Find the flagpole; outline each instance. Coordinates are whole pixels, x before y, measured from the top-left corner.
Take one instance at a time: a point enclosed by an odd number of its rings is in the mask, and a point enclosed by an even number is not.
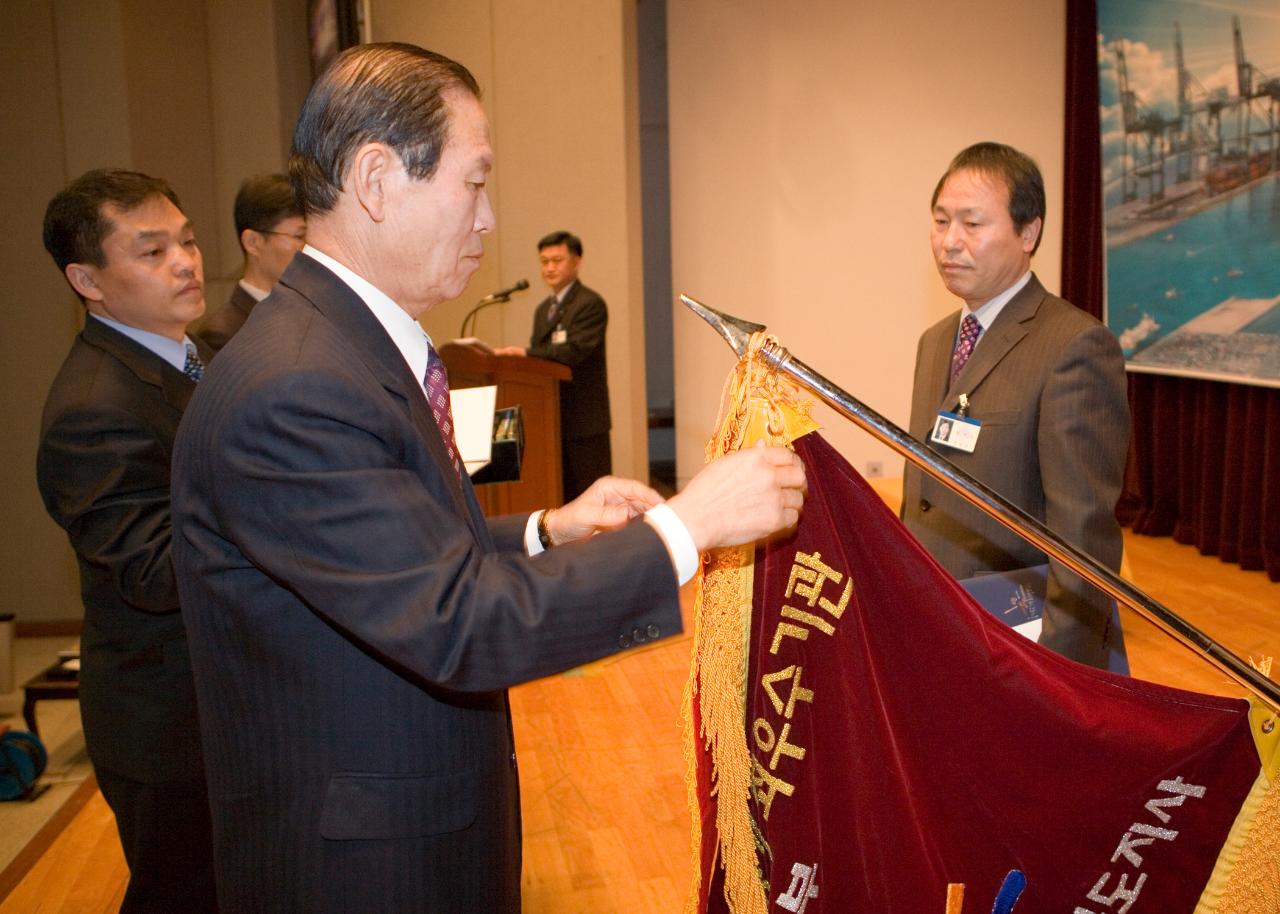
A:
[[[757,352],[770,365],[822,398],[842,415],[999,522],[1118,601],[1130,607],[1185,646],[1204,657],[1224,673],[1280,713],[1280,686],[1229,650],[1085,552],[1068,543],[1039,521],[873,410],[797,358],[785,348],[770,339]],[[766,327],[725,314],[682,294],[680,300],[713,327],[742,359],[747,353],[750,336]]]

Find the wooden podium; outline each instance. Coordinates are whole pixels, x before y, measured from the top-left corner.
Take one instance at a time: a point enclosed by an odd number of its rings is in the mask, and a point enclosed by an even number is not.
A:
[[[521,481],[483,485],[475,488],[479,502],[487,517],[559,506],[562,502],[562,481],[559,402],[559,383],[571,379],[571,370],[562,364],[533,357],[495,356],[474,345],[447,343],[438,349],[448,373],[450,387],[456,389],[492,385],[497,386],[496,407],[521,406],[525,435]]]

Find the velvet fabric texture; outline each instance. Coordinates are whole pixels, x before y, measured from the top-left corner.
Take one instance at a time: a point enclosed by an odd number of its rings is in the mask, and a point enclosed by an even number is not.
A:
[[[1129,396],[1134,428],[1125,486],[1117,512],[1120,522],[1141,534],[1168,536],[1249,570],[1264,569],[1272,581],[1280,581],[1280,390],[1182,377],[1129,373]],[[1096,10],[1096,0],[1067,0],[1067,21],[1062,296],[1088,312],[1102,318],[1104,270]]]
[[[1193,911],[1261,768],[1245,701],[1185,692],[1115,675],[1071,662],[1031,642],[985,612],[920,546],[851,467],[815,432],[793,443],[805,463],[810,491],[796,533],[756,550],[743,725],[752,763],[750,809],[766,910],[903,914],[944,911],[948,883],[964,883],[967,909],[989,911],[1011,869],[1026,875],[1018,911],[1106,911],[1131,895],[1143,911]],[[765,910],[757,904],[728,905],[716,856],[715,804],[735,801],[723,782],[715,789],[705,753],[694,779],[701,806],[702,876],[697,908],[714,912]]]

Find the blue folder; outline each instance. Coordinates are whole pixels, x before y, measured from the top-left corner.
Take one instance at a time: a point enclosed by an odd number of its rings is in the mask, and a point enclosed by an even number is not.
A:
[[[986,574],[958,581],[961,585],[989,613],[1034,640],[1038,637],[1047,585],[1048,564],[1002,572]],[[1108,659],[1108,671],[1129,676],[1127,657],[1113,646]],[[1118,606],[1112,601],[1112,625],[1120,629]]]

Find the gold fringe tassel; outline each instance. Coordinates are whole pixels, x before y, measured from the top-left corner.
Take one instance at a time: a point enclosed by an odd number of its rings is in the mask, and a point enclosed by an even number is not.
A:
[[[1220,852],[1215,868],[1193,914],[1280,914],[1280,789],[1277,785],[1280,774],[1280,728],[1271,709],[1257,700],[1251,699],[1250,718],[1262,768]],[[1263,675],[1271,675],[1269,662]]]
[[[754,576],[754,545],[712,551],[704,560],[695,591],[693,656],[682,704],[684,728],[687,792],[691,811],[694,882],[686,904],[687,914],[697,914],[701,874],[701,821],[697,793],[698,745],[704,747],[711,761],[711,793],[716,799],[716,852],[713,864],[725,871],[725,897],[732,914],[766,914],[768,886],[758,864],[758,853],[768,854],[751,816],[751,754],[747,745],[745,721],[746,681]],[[798,402],[795,390],[756,356],[759,349],[770,338],[758,333],[752,337],[748,353],[726,380],[716,431],[706,448],[707,461],[763,440],[773,444],[787,443],[817,427],[808,416],[808,404]],[[696,694],[700,713],[695,721],[692,705]]]

